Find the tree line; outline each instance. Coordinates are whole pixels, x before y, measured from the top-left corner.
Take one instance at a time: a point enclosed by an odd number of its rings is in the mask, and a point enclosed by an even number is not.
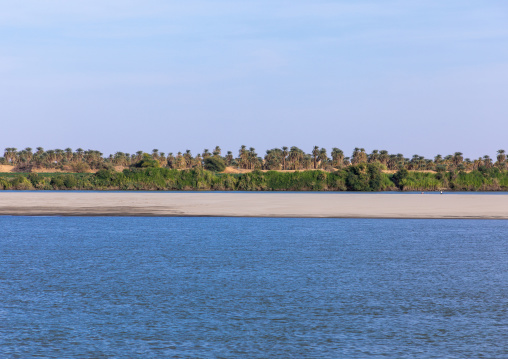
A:
[[[98,150],[84,150],[80,148],[73,151],[72,148],[48,150],[38,147],[34,150],[30,147],[20,150],[11,147],[5,149],[3,157],[0,157],[0,164],[14,166],[20,171],[29,172],[33,169],[55,169],[80,173],[91,170],[110,169],[115,166],[130,167],[138,164],[149,156],[158,166],[173,169],[199,169],[204,167],[208,159],[214,159],[221,164],[241,169],[256,170],[322,170],[331,172],[345,168],[352,165],[365,164],[381,164],[385,169],[396,171],[404,169],[412,171],[471,171],[483,168],[491,168],[496,167],[502,170],[508,169],[506,153],[503,149],[498,150],[494,159],[487,155],[476,159],[464,158],[461,152],[443,156],[439,154],[430,159],[415,154],[410,159],[401,154],[390,154],[385,150],[374,150],[370,153],[366,152],[364,148],[355,148],[350,156],[346,156],[342,150],[334,147],[328,155],[327,149],[315,145],[311,152],[307,153],[295,146],[269,149],[263,157],[259,156],[254,148],[242,146],[235,157],[231,151],[224,154],[218,145],[212,151],[206,149],[201,153],[194,155],[189,151],[175,153],[166,153],[154,148],[149,155],[140,150],[133,154],[120,152],[106,156]]]

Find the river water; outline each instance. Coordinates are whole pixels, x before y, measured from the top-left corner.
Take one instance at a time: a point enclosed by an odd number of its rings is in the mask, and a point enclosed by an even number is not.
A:
[[[0,217],[0,357],[5,358],[247,358],[508,358],[508,221],[467,220],[219,218]]]

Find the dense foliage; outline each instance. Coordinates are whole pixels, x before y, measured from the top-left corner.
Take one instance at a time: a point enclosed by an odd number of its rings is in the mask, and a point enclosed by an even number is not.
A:
[[[224,157],[218,145],[212,152],[206,149],[194,157],[188,149],[185,153],[166,154],[155,149],[149,154],[139,151],[134,154],[118,152],[105,158],[99,151],[78,149],[74,151],[69,148],[45,151],[41,146],[34,151],[30,148],[19,151],[15,148],[6,148],[0,164],[13,166],[14,173],[0,174],[0,189],[16,189],[20,190],[39,189],[45,190],[56,189],[107,190],[111,189],[128,190],[232,190],[255,191],[374,191],[397,190],[412,191],[447,190],[468,191],[491,190],[508,190],[508,163],[504,150],[499,150],[495,161],[487,155],[474,160],[464,159],[460,151],[444,157],[439,154],[430,160],[416,154],[411,158],[376,150],[369,154],[362,148],[355,148],[350,158],[346,157],[341,149],[333,148],[329,157],[326,149],[315,146],[309,154],[296,147],[284,147],[268,150],[263,158],[257,155],[254,148],[241,147],[236,158],[229,150]],[[65,173],[31,173],[38,169],[54,169]],[[248,173],[222,173],[227,166]]]
[[[257,170],[247,173],[231,174],[214,172],[201,169],[191,169],[181,170],[157,167],[134,167],[118,172],[108,169],[102,169],[94,173],[19,173],[1,174],[0,179],[0,189],[29,190],[33,189],[48,190],[210,190],[237,191],[373,191],[400,190],[409,191],[452,190],[469,191],[492,190],[508,190],[508,171],[495,168],[483,168],[467,173],[463,171],[439,172],[435,173],[401,170],[393,174],[383,173],[381,164],[359,164],[349,166],[342,169],[330,172],[319,170],[311,170],[290,172],[270,171],[264,172]]]
[[[432,159],[427,159],[422,156],[414,155],[409,159],[400,154],[390,154],[385,150],[374,150],[369,154],[362,148],[355,148],[351,156],[347,157],[342,150],[336,148],[332,149],[329,156],[326,149],[315,146],[310,153],[306,153],[297,147],[284,147],[267,150],[264,157],[259,156],[254,149],[241,146],[236,157],[229,150],[225,156],[218,145],[211,153],[207,148],[201,153],[193,156],[190,151],[166,154],[155,149],[149,155],[140,150],[134,154],[120,152],[107,156],[96,150],[70,149],[45,150],[39,146],[35,151],[28,147],[20,151],[15,148],[5,148],[4,157],[0,157],[0,165],[10,165],[15,166],[16,170],[29,172],[35,169],[56,169],[68,172],[83,173],[93,170],[108,169],[119,166],[124,168],[131,167],[145,168],[152,167],[163,167],[173,169],[208,169],[212,171],[221,172],[222,165],[249,170],[296,170],[301,171],[313,169],[319,169],[330,172],[346,168],[352,165],[367,164],[380,164],[388,170],[396,171],[404,169],[411,171],[429,171],[446,172],[467,171],[495,168],[505,171],[508,167],[505,150],[498,150],[495,160],[487,155],[475,159],[463,158],[462,152],[456,152],[452,155],[442,156],[438,154]]]
[[[209,171],[218,172],[222,172],[225,170],[226,166],[222,158],[218,157],[208,157],[204,159],[204,168]]]

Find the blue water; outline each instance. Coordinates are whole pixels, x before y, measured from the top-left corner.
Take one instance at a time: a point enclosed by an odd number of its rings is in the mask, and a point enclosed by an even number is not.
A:
[[[0,358],[372,358],[508,358],[508,221],[457,220],[169,218],[0,217]]]

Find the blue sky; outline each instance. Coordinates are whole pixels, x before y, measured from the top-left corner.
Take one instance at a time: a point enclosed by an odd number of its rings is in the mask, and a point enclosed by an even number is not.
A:
[[[328,148],[338,147],[349,153],[357,146],[367,150],[382,149],[411,156],[415,154],[430,156],[460,151],[471,158],[508,148],[508,1],[473,1],[464,0],[290,1],[246,1],[98,0],[76,1],[52,0],[17,0],[3,4],[0,16],[0,147],[89,148],[108,153],[158,149],[167,153],[190,149],[194,153],[218,145],[235,153],[242,144],[255,147],[261,155],[269,148],[296,145],[309,152],[314,144]]]

